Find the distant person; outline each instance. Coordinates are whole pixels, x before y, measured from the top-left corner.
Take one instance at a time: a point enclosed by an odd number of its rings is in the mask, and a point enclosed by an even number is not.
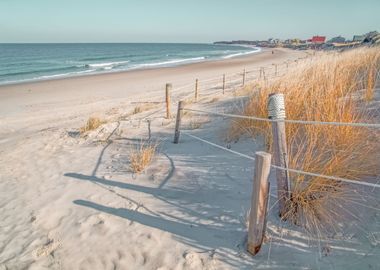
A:
[[[274,54],[274,50],[272,50],[272,54]]]

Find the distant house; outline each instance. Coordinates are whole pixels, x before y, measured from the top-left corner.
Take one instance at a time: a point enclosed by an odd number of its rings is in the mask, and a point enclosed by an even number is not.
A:
[[[380,34],[376,31],[372,31],[370,32],[365,35],[365,39],[362,41],[365,43],[376,43],[380,37]]]
[[[344,37],[340,36],[336,36],[338,37],[331,38],[328,42],[329,43],[344,43],[346,41]]]
[[[321,44],[325,43],[326,39],[326,37],[324,36],[313,36],[312,39],[308,40],[310,42],[316,44]]]
[[[353,42],[363,42],[366,37],[366,35],[354,35],[353,38]]]

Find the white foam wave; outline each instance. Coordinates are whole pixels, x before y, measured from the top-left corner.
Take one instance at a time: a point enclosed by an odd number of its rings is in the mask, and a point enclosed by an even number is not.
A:
[[[127,63],[131,61],[118,61],[120,62],[116,62],[100,63],[88,64],[89,67],[96,68],[109,68],[115,66],[122,65]]]
[[[89,70],[75,72],[63,73],[51,75],[47,75],[30,78],[26,79],[14,80],[8,80],[1,82],[0,81],[0,85],[4,85],[11,84],[27,82],[41,81],[46,80],[58,78],[63,78],[68,77],[75,76],[88,73],[94,72],[98,71],[96,69],[93,69]]]
[[[146,63],[137,65],[134,67],[150,67],[161,66],[170,65],[187,62],[194,62],[198,61],[205,60],[205,57],[195,57],[195,58],[177,59],[175,59],[167,61],[152,63]]]
[[[34,80],[43,79],[49,79],[59,77],[66,77],[72,75],[78,75],[93,72],[97,70],[93,69],[90,69],[92,70],[88,70],[75,72],[64,73],[52,75],[47,75],[33,78]]]
[[[236,57],[246,55],[260,52],[262,50],[259,48],[254,48],[256,49],[251,51],[245,52],[236,53],[228,55],[227,55],[221,58],[226,59],[227,59]]]

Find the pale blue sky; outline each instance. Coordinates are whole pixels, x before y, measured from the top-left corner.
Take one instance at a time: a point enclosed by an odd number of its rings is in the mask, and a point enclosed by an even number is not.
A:
[[[218,40],[245,39],[266,39],[271,37],[286,38],[298,37],[306,38],[316,34],[325,35],[329,37],[340,35],[351,38],[353,34],[359,34],[374,30],[380,31],[380,0],[259,0],[126,0],[0,0],[0,42],[210,42]]]

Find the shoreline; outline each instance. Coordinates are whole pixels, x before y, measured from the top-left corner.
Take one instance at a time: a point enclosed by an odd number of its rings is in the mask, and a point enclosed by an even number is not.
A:
[[[131,72],[136,71],[140,71],[158,69],[173,68],[190,65],[204,63],[213,62],[217,62],[247,57],[247,56],[256,55],[264,52],[269,50],[268,48],[254,47],[249,47],[259,49],[256,51],[251,51],[244,53],[238,53],[239,55],[234,56],[234,54],[224,57],[216,59],[204,59],[200,61],[189,62],[181,64],[181,63],[165,66],[165,64],[161,65],[155,62],[156,66],[149,67],[150,64],[144,67],[132,68],[123,70],[105,71],[105,70],[97,72],[92,73],[88,72],[77,73],[67,76],[59,74],[55,75],[50,75],[50,78],[42,78],[19,80],[21,81],[9,81],[4,83],[0,82],[0,88],[4,86],[9,86],[26,84],[43,82],[76,78],[95,76],[101,75],[116,74]],[[246,47],[245,45],[240,47]]]
[[[242,73],[243,69],[250,70],[265,66],[270,66],[274,63],[279,64],[298,59],[305,56],[307,52],[284,49],[276,49],[274,54],[269,50],[262,50],[261,52],[234,58],[193,63],[177,66],[116,72],[104,74],[97,74],[7,85],[0,85],[0,139],[8,137],[18,133],[25,133],[25,129],[32,132],[48,127],[68,127],[77,126],[91,115],[103,115],[111,109],[120,108],[124,110],[133,106],[132,102],[153,101],[163,101],[165,84],[170,82],[173,86],[173,93],[180,94],[188,94],[192,91],[195,80],[199,78],[200,95],[210,78],[216,78],[220,76],[220,80],[212,84],[217,85],[222,82],[223,74],[225,74],[227,83],[233,79],[232,74]],[[186,85],[189,87],[176,91]]]
[[[265,48],[258,47],[254,46],[240,45],[229,45],[235,47],[249,48],[252,50],[249,51],[229,54],[225,56],[221,56],[217,58],[209,58],[201,56],[199,57],[189,58],[170,60],[162,62],[142,63],[134,65],[125,69],[109,69],[111,70],[103,69],[85,70],[74,72],[46,75],[40,75],[39,77],[24,79],[16,80],[12,80],[1,82],[0,80],[0,87],[5,86],[38,82],[62,79],[81,77],[97,75],[111,74],[116,73],[121,73],[139,70],[143,70],[163,68],[175,67],[192,64],[219,61],[242,57],[249,55],[261,53]],[[90,67],[95,64],[83,64],[87,67]],[[94,65],[102,65],[102,63]],[[212,43],[207,45],[213,45]],[[124,62],[130,62],[129,60]]]
[[[216,59],[197,62],[192,63],[188,63],[172,66],[158,67],[135,69],[119,71],[90,74],[84,74],[76,76],[72,76],[59,78],[52,78],[40,80],[16,82],[7,84],[0,84],[0,98],[2,93],[8,89],[20,87],[25,87],[57,83],[62,82],[73,82],[85,79],[94,80],[97,78],[102,78],[107,79],[113,77],[125,76],[144,73],[156,72],[160,73],[165,71],[190,70],[200,69],[204,70],[212,68],[211,72],[216,71],[216,67],[218,69],[226,68],[226,71],[219,74],[228,73],[228,69],[239,66],[243,69],[244,67],[248,68],[253,65],[257,68],[264,65],[254,65],[268,59],[261,59],[260,57],[272,51],[282,54],[285,53],[301,55],[305,55],[305,52],[281,48],[272,49],[262,48],[262,51],[257,52],[225,59]],[[279,55],[277,54],[271,56],[275,62]]]

